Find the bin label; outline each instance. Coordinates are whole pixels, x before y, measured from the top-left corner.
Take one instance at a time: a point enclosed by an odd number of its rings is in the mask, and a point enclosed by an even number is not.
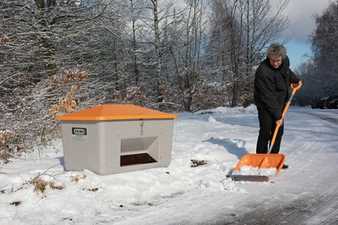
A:
[[[87,135],[87,128],[72,127],[72,134],[75,135],[81,136],[86,135]]]

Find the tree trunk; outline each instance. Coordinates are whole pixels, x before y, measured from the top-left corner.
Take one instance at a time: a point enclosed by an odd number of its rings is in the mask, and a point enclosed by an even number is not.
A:
[[[163,101],[163,97],[161,95],[160,87],[161,67],[161,62],[160,41],[159,23],[158,0],[151,0],[153,5],[153,16],[154,36],[154,41],[156,60],[156,70],[155,85],[155,89],[157,93],[157,102],[161,102]]]
[[[130,0],[131,7],[132,25],[132,40],[133,58],[133,67],[135,82],[136,85],[138,85],[139,81],[139,73],[137,65],[137,57],[136,53],[137,49],[136,34],[136,30],[135,26],[136,20],[134,13],[135,13],[134,8],[134,4],[133,0]]]

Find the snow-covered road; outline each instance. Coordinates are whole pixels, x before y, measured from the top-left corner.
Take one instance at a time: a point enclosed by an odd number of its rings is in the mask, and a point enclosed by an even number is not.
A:
[[[287,116],[284,138],[282,142],[281,152],[286,153],[289,169],[284,171],[277,177],[273,177],[270,182],[259,183],[247,182],[233,182],[225,176],[243,153],[254,152],[258,131],[257,114],[254,107],[246,109],[239,108],[233,109],[221,108],[190,114],[186,113],[180,114],[175,126],[172,162],[169,167],[107,176],[99,176],[88,171],[72,172],[64,172],[62,166],[62,148],[60,140],[56,140],[47,146],[35,148],[40,151],[41,158],[38,160],[38,150],[1,167],[0,174],[0,224],[31,224],[81,224],[85,225],[100,224],[138,225],[143,224],[216,224],[265,224],[274,225],[285,224],[292,225],[307,224],[311,225],[326,224],[338,224],[338,133],[338,110],[315,110],[307,108],[292,108]],[[32,185],[26,182],[33,177],[51,167],[46,174],[66,185],[63,190],[46,189],[43,195],[36,193]],[[208,164],[194,168],[190,167],[190,159],[208,160]],[[71,178],[77,175],[86,176],[78,182],[73,182]],[[21,202],[16,207],[12,202]]]
[[[264,199],[257,200],[252,209],[230,222],[220,222],[220,224],[248,224],[252,225],[271,224],[278,224],[299,225],[303,224],[314,225],[331,225],[338,224],[338,182],[337,178],[338,166],[338,113],[313,111],[299,109],[291,112],[289,117],[290,121],[286,129],[286,139],[296,139],[290,143],[284,143],[290,146],[286,151],[291,168],[275,181],[277,186],[275,193],[271,194],[272,199]],[[303,121],[298,125],[294,126],[290,123],[297,123]],[[283,201],[279,201],[283,197]]]
[[[313,225],[328,224],[333,225],[338,224],[338,181],[337,177],[338,167],[338,123],[334,122],[338,117],[337,111],[320,111],[298,108],[294,108],[288,114],[282,150],[287,156],[287,161],[290,167],[288,170],[283,171],[281,175],[272,179],[271,183],[236,183],[236,186],[245,192],[233,192],[221,194],[217,193],[210,193],[206,194],[197,193],[188,197],[177,198],[174,202],[168,203],[144,214],[140,214],[138,219],[127,219],[117,224],[137,224],[137,221],[143,221],[147,224],[224,224],[276,225],[283,224],[292,225],[309,224]],[[247,133],[255,125],[254,118],[251,114],[247,115],[226,114],[226,116],[212,113],[213,122],[219,122],[236,126],[244,126]],[[247,150],[251,152],[252,148]]]

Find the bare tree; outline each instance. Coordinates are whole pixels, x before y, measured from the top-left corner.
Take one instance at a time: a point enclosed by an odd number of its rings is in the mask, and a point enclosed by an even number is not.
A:
[[[289,0],[282,0],[274,11],[269,0],[256,0],[252,1],[246,0],[217,0],[213,2],[212,9],[215,15],[219,17],[214,19],[214,22],[224,24],[221,30],[217,28],[219,37],[222,38],[222,47],[225,49],[222,52],[223,81],[225,85],[231,86],[231,94],[232,96],[230,105],[235,106],[239,104],[240,96],[243,96],[243,87],[248,87],[248,84],[252,83],[253,75],[252,68],[260,59],[262,50],[271,41],[278,39],[286,24],[286,19],[282,13]],[[222,27],[216,24],[213,24],[213,27]],[[225,66],[226,61],[228,61],[229,67]],[[229,68],[227,71],[225,68]]]
[[[186,6],[188,11],[186,17],[184,21],[185,27],[185,40],[183,49],[184,53],[182,56],[184,56],[182,65],[183,67],[178,77],[178,86],[181,92],[183,100],[183,106],[186,111],[191,111],[192,101],[193,103],[193,98],[196,93],[200,79],[201,73],[201,67],[200,54],[202,38],[203,30],[203,10],[204,4],[202,0],[186,0]]]
[[[298,99],[300,100],[302,104],[310,105],[310,104],[316,107],[319,106],[321,98],[326,98],[329,96],[333,96],[338,95],[337,87],[338,85],[338,65],[337,67],[338,53],[337,51],[338,47],[337,41],[338,35],[338,0],[329,5],[327,9],[320,15],[316,16],[316,27],[312,36],[312,47],[314,55],[298,68],[299,72],[304,80],[306,85],[304,87]]]
[[[280,39],[281,33],[285,30],[287,23],[287,18],[283,14],[290,0],[285,0],[281,1],[272,8],[270,0],[257,0],[251,1],[247,0],[245,3],[246,17],[246,31],[245,29],[246,37],[246,72],[248,76],[252,66],[260,59],[260,55],[263,49],[272,41]]]
[[[159,1],[157,0],[150,0],[152,5],[153,21],[153,22],[154,42],[153,42],[155,50],[156,62],[156,74],[154,78],[154,85],[155,83],[154,89],[156,90],[157,96],[157,101],[160,102],[164,99],[161,96],[160,90],[160,86],[161,70],[162,56],[160,48],[160,44],[161,40],[160,37],[160,33],[159,6]]]
[[[130,0],[130,11],[131,15],[132,31],[132,41],[133,59],[133,64],[135,80],[135,84],[138,85],[139,81],[139,73],[137,59],[137,46],[136,33],[137,31],[136,26],[138,10],[135,4],[135,0]]]

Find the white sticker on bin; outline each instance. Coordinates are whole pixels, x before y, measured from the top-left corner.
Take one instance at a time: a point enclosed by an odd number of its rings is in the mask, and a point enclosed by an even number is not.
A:
[[[72,134],[75,135],[81,136],[86,135],[87,135],[87,130],[86,128],[72,127]]]

